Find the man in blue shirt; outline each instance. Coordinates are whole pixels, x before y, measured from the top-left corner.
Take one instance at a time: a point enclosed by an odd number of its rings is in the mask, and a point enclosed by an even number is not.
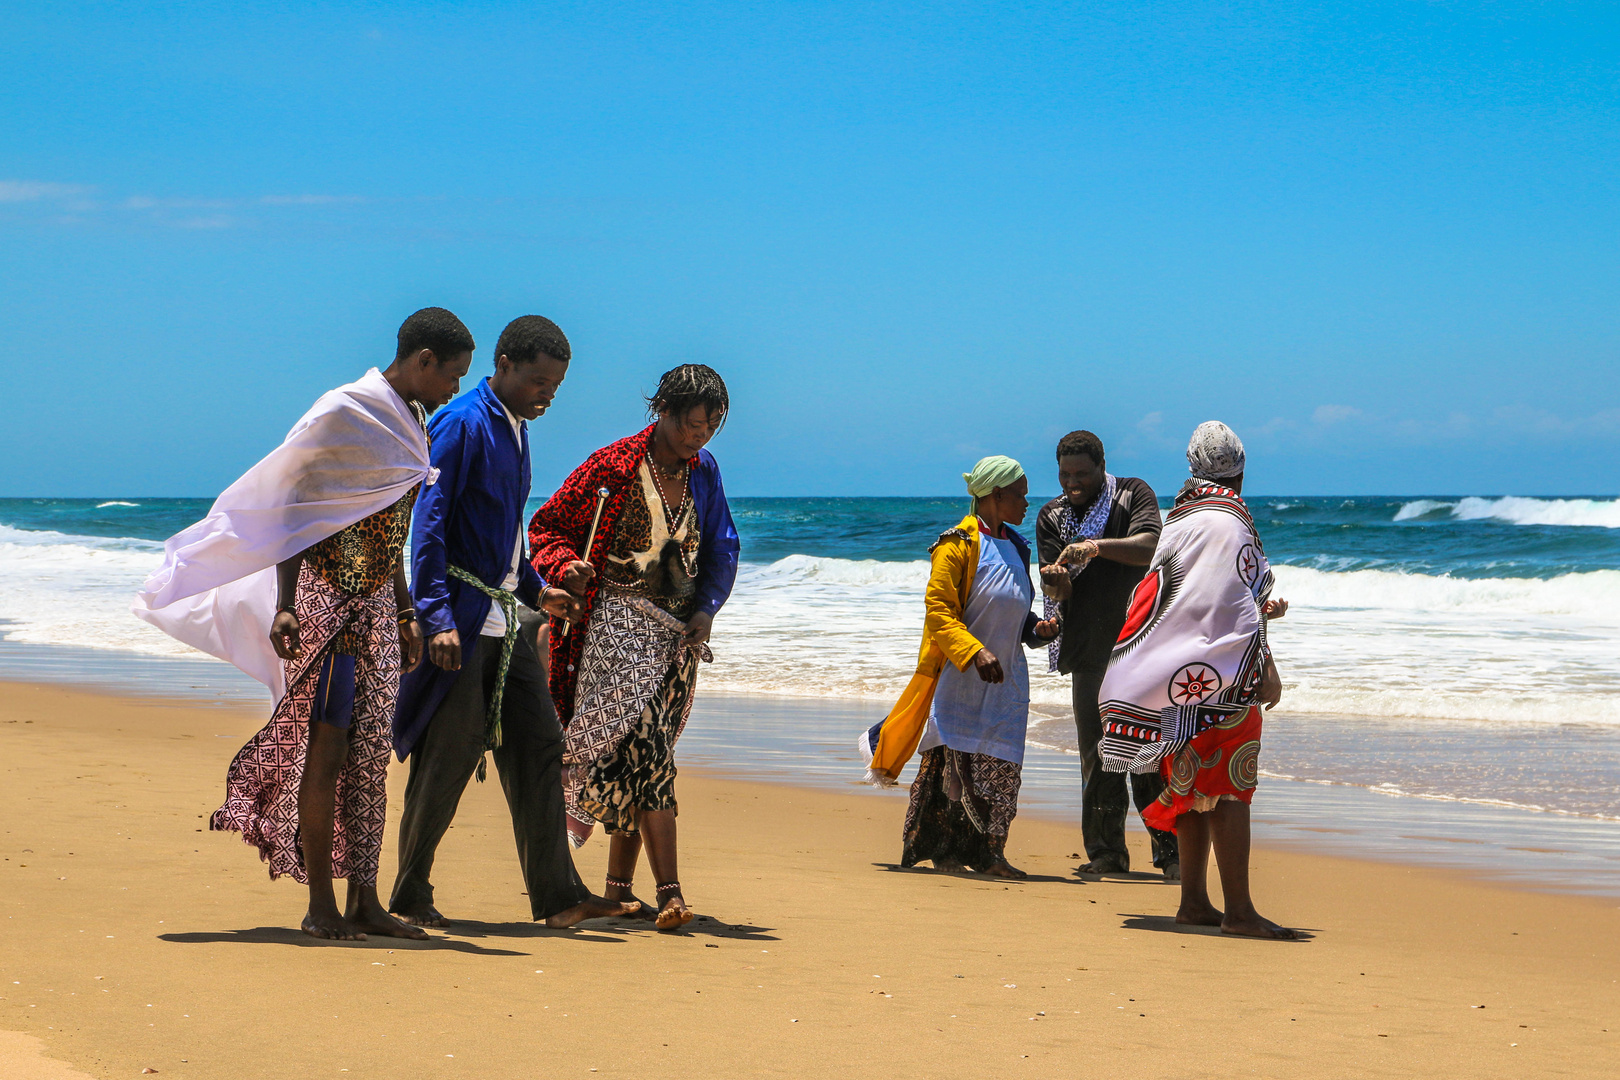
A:
[[[435,853],[474,771],[483,779],[485,751],[491,749],[509,807],[533,917],[555,927],[634,911],[639,905],[605,901],[590,894],[575,870],[566,837],[561,779],[563,735],[532,639],[517,632],[517,602],[559,617],[580,617],[580,602],[563,589],[549,587],[525,558],[522,524],[532,476],[526,425],[548,409],[569,367],[571,348],[558,326],[540,316],[524,316],[507,325],[496,346],[496,373],[437,413],[429,426],[432,465],[440,470],[437,483],[425,489],[413,523],[413,597],[431,661],[402,679],[393,728],[394,750],[411,764],[400,831],[400,858],[389,910],[419,926],[443,926],[447,921],[435,907],[430,875]]]

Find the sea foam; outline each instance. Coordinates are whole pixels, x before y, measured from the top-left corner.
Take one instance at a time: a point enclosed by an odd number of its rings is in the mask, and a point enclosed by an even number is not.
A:
[[[1285,708],[1294,713],[1521,722],[1577,722],[1620,726],[1620,673],[1612,660],[1620,633],[1620,570],[1602,570],[1540,578],[1466,579],[1368,569],[1342,571],[1278,564],[1276,593],[1293,605],[1285,619],[1272,624],[1271,640],[1285,683]],[[713,642],[716,662],[702,673],[705,686],[742,693],[888,700],[899,696],[916,666],[929,564],[792,555],[766,564],[743,564],[731,599],[716,620]],[[162,545],[154,541],[77,536],[0,527],[0,634],[15,641],[131,651],[167,656],[200,655],[134,618],[127,609],[133,593],[161,559]],[[1048,673],[1043,652],[1027,652],[1033,703],[1043,713],[1063,712],[1069,701],[1068,678]]]
[[[1403,521],[1425,519],[1444,520],[1448,518],[1462,521],[1493,520],[1522,525],[1620,528],[1620,500],[1580,499],[1554,499],[1509,496],[1497,498],[1467,497],[1455,501],[1422,499],[1405,503],[1397,511],[1392,520]]]

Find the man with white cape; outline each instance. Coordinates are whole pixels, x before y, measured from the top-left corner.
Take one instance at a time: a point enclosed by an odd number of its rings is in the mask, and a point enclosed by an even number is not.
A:
[[[1257,914],[1249,892],[1250,801],[1257,783],[1262,717],[1260,706],[1273,707],[1281,697],[1281,682],[1267,639],[1266,622],[1286,613],[1286,601],[1270,598],[1273,577],[1254,523],[1240,495],[1246,458],[1242,443],[1227,425],[1212,420],[1196,428],[1186,454],[1192,473],[1170,511],[1146,576],[1135,589],[1100,692],[1104,734],[1099,747],[1105,769],[1116,772],[1158,772],[1166,782],[1162,794],[1140,812],[1147,826],[1177,833],[1182,875],[1179,924],[1219,926],[1225,934],[1292,940],[1297,934]],[[1207,864],[1212,844],[1219,868],[1226,912],[1214,908],[1207,891]]]
[[[268,686],[276,703],[270,721],[235,757],[228,773],[226,802],[211,818],[210,829],[240,831],[268,864],[272,879],[286,874],[309,887],[310,902],[301,928],[313,937],[362,941],[367,933],[422,938],[426,933],[391,917],[377,899],[376,882],[386,811],[386,778],[392,718],[401,668],[419,663],[423,641],[405,582],[402,554],[414,502],[421,485],[435,482],[425,427],[427,413],[452,399],[469,367],[474,341],[461,321],[444,308],[427,308],[412,314],[400,328],[394,363],[321,396],[277,448],[219,496],[206,517],[168,540],[163,563],[136,596],[133,613],[186,644],[230,662]],[[338,911],[332,878],[348,878],[346,907]]]

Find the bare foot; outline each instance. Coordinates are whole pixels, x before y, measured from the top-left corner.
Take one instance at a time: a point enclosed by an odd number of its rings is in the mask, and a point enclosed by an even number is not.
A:
[[[549,928],[568,928],[588,919],[622,916],[634,917],[641,908],[640,902],[634,900],[626,902],[605,899],[593,895],[583,902],[546,918],[545,925]]]
[[[425,904],[418,907],[413,907],[397,910],[392,913],[401,922],[418,927],[442,928],[451,925],[451,921],[445,917],[431,904]]]
[[[674,894],[664,901],[664,905],[657,915],[656,920],[657,929],[661,931],[673,931],[691,922],[694,916],[687,908],[681,895]]]
[[[1020,879],[1027,878],[1027,873],[1013,866],[1003,858],[981,872],[990,876],[1011,879]]]
[[[385,910],[374,894],[350,903],[345,920],[362,931],[379,935],[418,940],[426,940],[429,936],[426,932],[395,917]]]
[[[1282,926],[1264,918],[1252,911],[1247,915],[1236,917],[1229,915],[1221,922],[1221,929],[1224,934],[1274,940],[1299,940],[1299,935],[1293,930]]]
[[[1223,913],[1206,900],[1201,904],[1184,902],[1176,914],[1176,922],[1181,925],[1206,926],[1221,926],[1224,918]]]
[[[366,935],[335,912],[318,913],[312,910],[306,914],[301,926],[302,931],[312,937],[329,940],[356,941],[366,940]]]

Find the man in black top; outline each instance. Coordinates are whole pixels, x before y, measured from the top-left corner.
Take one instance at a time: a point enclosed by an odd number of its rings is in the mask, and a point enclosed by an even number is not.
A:
[[[1078,869],[1085,875],[1128,872],[1130,857],[1125,841],[1125,820],[1128,813],[1127,781],[1139,812],[1157,798],[1165,785],[1160,775],[1104,772],[1097,751],[1102,732],[1098,695],[1113,646],[1124,623],[1130,598],[1154,554],[1163,523],[1154,491],[1141,479],[1108,476],[1101,441],[1087,430],[1064,435],[1057,448],[1061,496],[1044,505],[1037,518],[1036,535],[1044,592],[1061,613],[1061,637],[1051,645],[1055,669],[1073,676],[1072,691],[1082,765],[1082,832],[1088,861]],[[1179,857],[1174,833],[1149,829],[1154,864],[1171,880],[1179,880]]]

